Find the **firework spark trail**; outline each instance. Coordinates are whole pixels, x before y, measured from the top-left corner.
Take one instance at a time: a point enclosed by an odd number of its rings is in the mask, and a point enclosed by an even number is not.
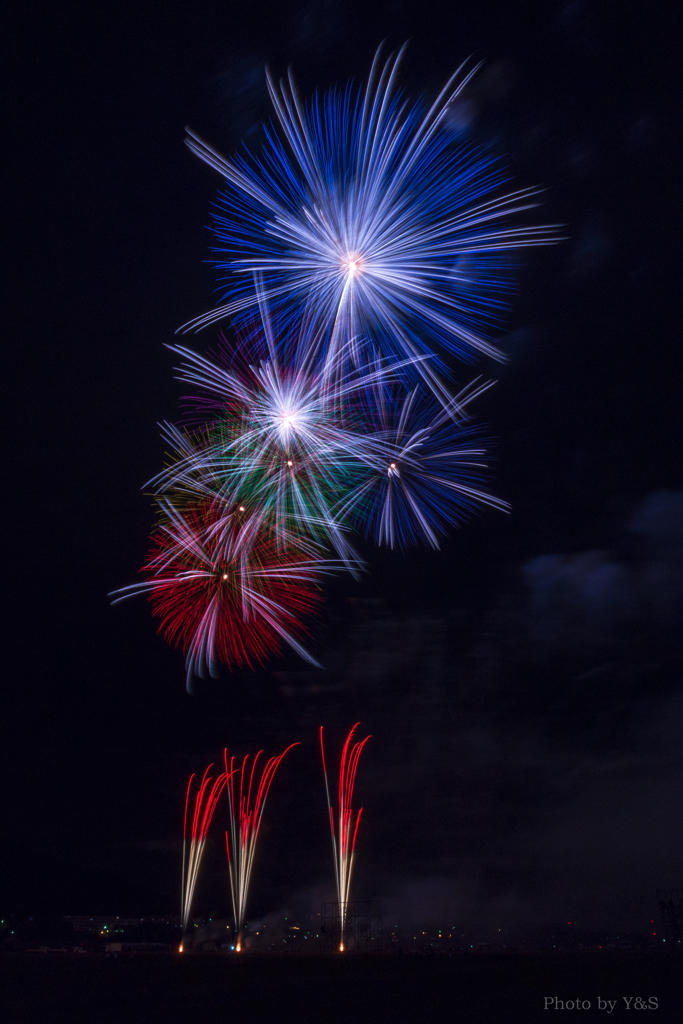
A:
[[[250,772],[246,772],[249,755],[244,758],[241,768],[235,768],[234,758],[230,758],[230,768],[228,768],[227,748],[224,752],[225,775],[228,780],[227,791],[229,807],[230,828],[225,834],[236,935],[236,952],[241,951],[243,929],[245,921],[246,907],[257,841],[267,796],[276,771],[287,752],[299,743],[293,743],[281,755],[270,758],[262,768],[260,779],[254,788],[254,782],[258,760],[263,751],[259,751],[253,761]],[[239,772],[240,776],[239,793],[235,793],[234,777]],[[252,806],[252,791],[255,792]]]
[[[190,777],[186,797],[183,833],[183,849],[181,895],[181,908],[182,938],[179,951],[183,953],[186,933],[189,923],[193,900],[209,827],[219,798],[227,782],[227,775],[222,773],[213,780],[208,774],[214,765],[209,765],[205,772],[195,798],[195,802],[190,824],[190,833],[188,842],[188,811],[194,774]]]
[[[340,951],[344,952],[346,917],[350,888],[356,837],[362,812],[362,808],[357,812],[354,828],[352,803],[354,786],[360,756],[363,748],[371,736],[350,746],[355,731],[360,723],[356,723],[350,732],[343,747],[340,764],[338,796],[338,833],[335,833],[333,808],[330,793],[324,752],[323,735],[323,727],[320,727],[320,742],[331,832],[341,929],[340,934]]]
[[[412,359],[444,349],[469,362],[476,352],[504,359],[490,339],[490,329],[499,327],[507,286],[504,254],[519,248],[557,242],[556,226],[522,227],[509,220],[536,205],[537,188],[500,194],[505,178],[491,155],[455,144],[442,125],[450,106],[478,69],[460,66],[425,115],[396,94],[396,74],[405,47],[382,63],[377,51],[366,89],[356,97],[349,88],[303,104],[293,80],[267,81],[277,120],[259,160],[247,154],[225,159],[192,132],[186,141],[190,149],[224,177],[232,190],[222,196],[223,210],[215,219],[217,267],[229,274],[228,302],[186,325],[185,330],[199,329],[226,316],[241,318],[258,304],[249,281],[252,273],[263,275],[265,301],[277,303],[285,319],[305,315],[320,325],[322,362],[333,377],[338,368],[340,346],[352,365],[369,339],[383,354]],[[417,372],[439,398],[449,401],[439,375],[446,367],[433,359],[415,363]]]
[[[310,663],[318,664],[296,638],[305,631],[299,618],[313,610],[320,600],[318,585],[325,564],[302,551],[281,551],[267,533],[253,533],[248,519],[236,509],[227,517],[221,502],[204,502],[180,511],[169,502],[159,502],[166,517],[153,537],[153,548],[145,568],[146,581],[118,590],[114,603],[138,593],[148,593],[155,614],[161,619],[160,632],[186,652],[187,684],[190,691],[194,675],[217,674],[217,659],[231,668],[257,665],[279,651],[283,640]],[[245,532],[249,538],[248,546],[244,541]]]

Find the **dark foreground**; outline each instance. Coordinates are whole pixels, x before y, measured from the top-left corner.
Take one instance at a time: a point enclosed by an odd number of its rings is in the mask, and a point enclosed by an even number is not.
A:
[[[632,951],[595,951],[574,953],[487,955],[454,958],[388,957],[243,956],[146,954],[114,957],[62,954],[0,954],[0,1021],[4,1024],[171,1024],[178,1022],[308,1022],[447,1022],[511,1024],[539,1021],[645,1020],[683,1022],[683,957]],[[544,1010],[546,997],[557,997],[561,1002]],[[628,1010],[624,997],[633,997]]]

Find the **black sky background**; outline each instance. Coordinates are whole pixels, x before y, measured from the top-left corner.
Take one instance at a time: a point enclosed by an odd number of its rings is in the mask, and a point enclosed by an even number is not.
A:
[[[7,158],[9,168],[5,340],[5,668],[2,701],[2,897],[11,907],[100,913],[176,907],[183,791],[187,775],[230,747],[240,752],[301,740],[274,785],[255,882],[253,912],[314,909],[331,888],[331,870],[315,730],[324,723],[333,745],[358,718],[372,734],[357,785],[364,808],[356,894],[381,897],[404,922],[455,917],[482,927],[576,920],[588,927],[645,927],[657,887],[681,884],[683,770],[680,617],[683,594],[683,482],[681,470],[680,237],[679,4],[662,2],[443,3],[256,0],[249,4],[25,6],[9,37]],[[525,255],[504,345],[512,361],[457,369],[461,383],[480,372],[499,381],[478,407],[496,440],[495,491],[514,506],[510,517],[489,512],[445,541],[442,551],[399,554],[367,549],[372,567],[363,580],[332,583],[314,642],[327,668],[313,673],[293,657],[185,692],[182,655],[163,644],[143,600],[111,609],[106,592],[132,581],[146,551],[152,511],[140,488],[162,464],[157,422],[178,417],[178,389],[167,349],[177,327],[214,304],[206,225],[219,181],[182,146],[186,123],[227,152],[243,137],[257,145],[260,122],[269,115],[262,68],[293,65],[304,92],[363,77],[382,38],[392,47],[411,40],[402,82],[412,94],[430,96],[469,53],[487,61],[468,97],[469,139],[495,146],[520,184],[547,187],[540,220],[566,224],[564,244]],[[197,907],[225,912],[228,889],[215,853]]]

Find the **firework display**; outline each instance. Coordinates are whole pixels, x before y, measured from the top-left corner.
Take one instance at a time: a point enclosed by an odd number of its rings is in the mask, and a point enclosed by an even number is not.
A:
[[[180,953],[184,951],[185,937],[189,923],[195,889],[204,851],[209,827],[217,804],[228,778],[227,774],[220,773],[214,780],[208,775],[214,765],[210,765],[206,770],[195,796],[193,812],[188,820],[188,813],[195,774],[190,777],[186,797],[184,823],[181,895],[181,909],[182,939],[179,949]]]
[[[335,815],[330,793],[323,742],[323,727],[320,728],[320,741],[334,859],[335,879],[339,906],[340,924],[340,952],[344,952],[345,913],[349,898],[355,844],[362,811],[361,807],[354,818],[352,802],[355,780],[360,756],[365,745],[371,737],[352,743],[355,731],[360,723],[356,723],[351,730],[342,749],[339,774],[337,820],[337,831],[335,831]]]
[[[177,344],[180,379],[191,387],[182,424],[163,426],[169,462],[151,483],[159,515],[142,581],[115,593],[116,600],[145,591],[166,638],[186,653],[187,681],[227,668],[255,667],[287,646],[317,665],[302,644],[308,616],[318,605],[323,576],[338,569],[359,575],[365,565],[353,546],[354,532],[397,550],[421,543],[438,549],[439,538],[483,506],[508,507],[486,491],[486,444],[472,422],[468,407],[490,385],[477,381],[456,393],[449,382],[453,357],[467,361],[480,354],[501,358],[490,333],[499,327],[509,280],[511,250],[555,241],[553,227],[524,227],[515,218],[534,204],[535,190],[505,192],[503,175],[492,154],[466,146],[446,130],[448,109],[477,70],[462,65],[426,112],[406,100],[396,88],[402,50],[382,62],[377,52],[365,90],[334,90],[305,104],[292,81],[267,80],[276,117],[258,157],[244,151],[227,160],[191,132],[189,148],[226,179],[215,221],[216,257],[223,293],[220,306],[186,326],[195,330],[229,317],[233,328],[208,355]]]
[[[262,750],[254,757],[250,770],[247,765],[249,755],[245,756],[241,768],[236,768],[233,757],[228,768],[227,749],[225,753],[225,776],[228,780],[226,791],[228,795],[230,828],[225,834],[235,926],[236,952],[240,952],[242,947],[242,934],[245,921],[246,906],[257,840],[268,793],[276,771],[287,752],[298,744],[290,744],[283,753],[267,760],[261,769],[260,778],[257,778],[257,764]],[[239,788],[235,784],[235,777],[239,773]]]

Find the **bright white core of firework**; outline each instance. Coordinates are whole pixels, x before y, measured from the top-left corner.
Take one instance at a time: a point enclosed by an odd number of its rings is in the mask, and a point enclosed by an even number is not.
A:
[[[302,427],[304,418],[300,409],[290,407],[286,407],[277,411],[275,418],[275,425],[281,441],[285,444],[290,440],[291,436],[297,432]]]

